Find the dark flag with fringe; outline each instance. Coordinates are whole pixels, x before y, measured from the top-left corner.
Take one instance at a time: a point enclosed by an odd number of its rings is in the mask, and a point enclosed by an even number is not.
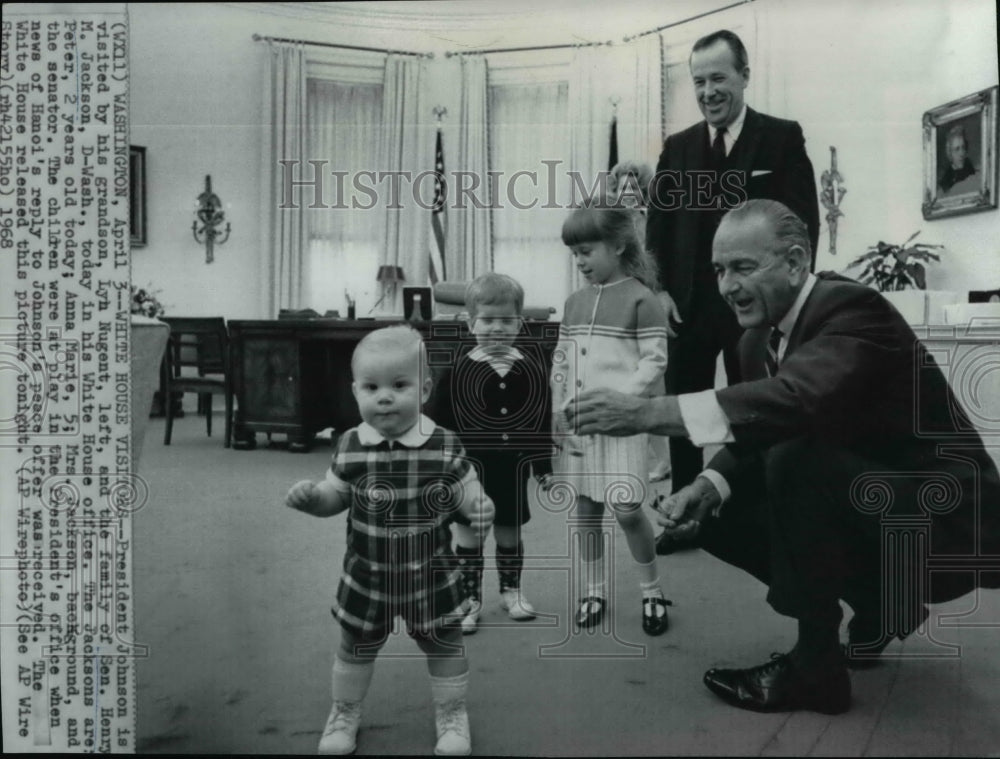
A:
[[[431,222],[431,233],[429,243],[429,278],[432,285],[436,284],[440,281],[446,280],[445,257],[447,224],[446,215],[446,189],[444,171],[444,162],[441,131],[438,127],[436,140],[434,197]]]
[[[610,129],[610,135],[609,158],[608,170],[611,171],[618,162],[618,150],[617,127],[617,117],[613,116]]]

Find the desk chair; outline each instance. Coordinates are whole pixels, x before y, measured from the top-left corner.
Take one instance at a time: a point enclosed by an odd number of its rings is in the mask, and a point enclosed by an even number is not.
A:
[[[310,308],[304,309],[280,309],[278,315],[278,320],[288,320],[311,319],[320,318],[320,314],[316,311]]]
[[[469,282],[461,281],[452,282],[441,282],[435,285],[433,289],[434,300],[437,305],[435,319],[452,319],[460,322],[469,318],[465,308],[465,291]],[[522,317],[528,321],[548,321],[551,315],[555,313],[556,309],[552,307],[535,307],[526,305],[522,309]]]
[[[197,393],[206,415],[207,435],[212,436],[212,395],[223,394],[225,402],[225,419],[224,446],[230,448],[233,413],[233,393],[230,376],[228,342],[228,336],[224,317],[163,317],[171,330],[163,366],[163,396],[165,400],[165,424],[164,444],[169,445],[171,441],[174,411],[171,399],[173,393]],[[197,368],[197,375],[182,372],[185,367]]]

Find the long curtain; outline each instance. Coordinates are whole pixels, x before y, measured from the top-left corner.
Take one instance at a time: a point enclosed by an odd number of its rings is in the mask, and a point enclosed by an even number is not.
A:
[[[570,158],[573,169],[579,173],[587,188],[591,186],[598,173],[608,168],[609,148],[609,134],[612,111],[609,99],[612,94],[602,86],[606,78],[600,75],[609,58],[603,48],[585,47],[575,50],[570,66],[568,98],[570,135]],[[582,200],[578,191],[575,201]]]
[[[401,311],[400,284],[424,284],[428,281],[429,175],[433,167],[434,125],[426,90],[431,89],[425,61],[412,56],[389,54],[375,79],[307,85],[307,62],[300,46],[274,43],[268,45],[262,207],[263,239],[261,300],[263,315],[272,318],[280,308],[344,309],[347,293],[357,301],[359,314],[388,291],[382,312]],[[455,208],[452,179],[446,259],[448,279],[468,279],[490,269],[510,273],[525,284],[529,303],[561,306],[566,294],[583,285],[561,243],[559,231],[568,209],[607,167],[612,108],[609,98],[618,98],[619,155],[622,159],[656,161],[663,127],[660,35],[650,35],[623,47],[578,48],[565,63],[532,68],[527,77],[507,71],[496,79],[482,56],[461,56],[458,122],[444,146],[446,171],[468,171],[482,183],[475,196],[489,199],[488,207]],[[383,176],[372,177],[376,197],[358,197],[361,204],[373,203],[373,209],[337,209],[337,179],[325,178],[324,209],[308,209],[312,188],[298,188],[293,197],[306,201],[283,208],[286,173],[278,160],[298,161],[290,177],[299,181],[313,176],[309,158],[329,161],[325,171],[347,171],[347,184],[362,171],[392,172],[398,183]],[[374,281],[379,266],[400,267],[405,281],[392,287]],[[487,180],[490,171],[500,174],[499,184]],[[626,77],[607,77],[607,71],[627,72]]]
[[[662,133],[662,89],[661,38],[659,34],[649,34],[619,49],[621,57],[620,70],[630,73],[630,88],[618,95],[621,99],[618,110],[619,159],[638,161],[655,167],[665,137]]]
[[[600,173],[608,170],[610,128],[612,113],[611,97],[622,97],[622,93],[611,91],[608,85],[608,78],[601,75],[617,63],[615,52],[603,47],[586,47],[575,50],[570,64],[569,87],[570,161],[573,168],[579,175],[585,190],[589,192]],[[574,267],[571,277],[572,289],[583,287],[584,279]],[[577,203],[584,199],[578,188],[572,202]]]
[[[428,281],[429,262],[427,247],[430,225],[430,211],[414,200],[414,188],[420,175],[429,176],[433,166],[433,132],[430,113],[425,105],[421,86],[425,76],[425,64],[422,58],[391,54],[386,59],[383,86],[383,103],[378,152],[378,170],[400,176],[398,203],[390,195],[392,188],[388,181],[379,182],[378,189],[384,208],[381,265],[402,267],[406,283],[422,285]],[[402,312],[401,288],[397,285],[386,285],[383,293],[388,296],[381,306],[382,311]],[[430,182],[421,180],[418,188],[426,195]]]
[[[490,206],[493,200],[485,191],[489,162],[488,149],[487,64],[486,59],[478,56],[460,56],[461,74],[461,104],[459,114],[457,160],[453,165],[458,170],[468,172],[480,182],[473,195],[486,201],[482,204],[466,202],[463,208],[456,208],[453,197],[449,199],[449,216],[453,231],[447,249],[447,273],[450,280],[468,280],[493,269],[494,261],[492,243]],[[447,145],[445,157],[447,163]]]
[[[304,262],[304,304],[318,311],[337,310],[345,317],[348,299],[355,300],[358,316],[372,309],[378,293],[376,279],[379,263],[380,231],[384,208],[364,192],[357,189],[354,181],[362,171],[371,171],[376,165],[382,114],[382,84],[357,84],[310,78],[308,84],[308,157],[322,162],[323,202],[321,208],[306,208],[308,227],[308,253]]]
[[[299,178],[306,152],[307,129],[306,60],[302,46],[268,42],[267,48],[263,121],[265,132],[262,154],[262,220],[261,283],[260,302],[264,318],[274,318],[280,308],[299,308],[302,300],[302,269],[303,249],[306,238],[306,221],[301,202],[285,203],[285,171],[280,161],[294,161],[292,178]]]
[[[525,289],[527,304],[535,306],[552,306],[560,310],[569,293],[571,270],[569,254],[561,241],[561,227],[569,206],[568,89],[567,83],[557,81],[535,84],[490,84],[489,91],[490,168],[500,173],[499,194],[493,205],[493,235],[494,269],[517,279]]]

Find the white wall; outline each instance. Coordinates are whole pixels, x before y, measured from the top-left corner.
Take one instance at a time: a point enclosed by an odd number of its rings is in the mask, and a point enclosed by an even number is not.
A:
[[[154,285],[170,315],[224,315],[230,318],[257,318],[259,227],[260,86],[263,62],[250,34],[261,30],[255,14],[203,4],[142,4],[130,4],[131,74],[131,143],[147,147],[147,181],[148,247],[132,250],[133,283]],[[197,196],[203,190],[206,173],[212,175],[213,189],[221,198],[233,230],[227,243],[216,247],[214,264],[205,264],[205,248],[194,241],[191,228]]]
[[[751,104],[767,112],[801,121],[817,176],[829,165],[829,145],[835,145],[848,192],[843,202],[837,257],[828,256],[825,223],[820,241],[819,267],[842,270],[851,258],[879,239],[900,242],[920,228],[922,241],[946,244],[947,260],[928,275],[931,288],[964,290],[1000,285],[1000,214],[996,210],[928,223],[921,217],[922,155],[921,115],[924,111],[997,82],[996,15],[989,0],[914,0],[874,3],[863,0],[760,0],[730,13],[752,13],[754,33],[747,41],[754,64]],[[405,35],[380,28],[368,32],[308,18],[283,17],[254,6],[130,3],[132,144],[147,146],[149,246],[133,251],[133,281],[159,289],[170,314],[222,314],[229,318],[264,318],[258,306],[260,231],[260,113],[263,52],[252,33],[382,46],[394,44],[410,49],[457,48],[450,38],[408,29]],[[234,230],[228,242],[216,248],[216,261],[209,265],[190,231],[196,197],[203,189],[205,174],[211,174]],[[442,79],[431,84],[431,101],[447,106],[452,117],[458,114],[457,89]],[[647,2],[629,19],[637,32],[665,22]],[[667,31],[668,39],[687,39],[691,31],[681,27]],[[728,11],[698,23],[725,26]],[[444,61],[435,60],[429,70],[444,71]],[[500,35],[502,45],[512,44],[512,37]]]
[[[851,259],[879,240],[900,243],[920,229],[919,242],[945,244],[947,251],[940,265],[928,270],[928,288],[960,291],[1000,287],[1000,212],[993,210],[947,219],[924,221],[921,210],[923,186],[922,116],[925,111],[997,83],[996,11],[989,0],[913,0],[873,3],[862,0],[842,0],[832,3],[761,0],[759,21],[770,44],[771,113],[801,121],[817,177],[830,165],[829,146],[837,147],[839,169],[847,189],[841,208],[836,257],[829,254],[826,221],[822,224],[817,269],[843,270]]]
[[[801,122],[817,178],[830,166],[830,146],[837,147],[838,167],[847,191],[841,206],[836,255],[830,255],[826,211],[821,207],[822,222],[816,268],[843,271],[849,262],[879,240],[899,243],[920,229],[919,241],[946,245],[943,263],[928,270],[929,288],[959,291],[1000,287],[1000,212],[995,210],[925,222],[921,210],[923,183],[922,113],[930,109],[997,83],[996,10],[989,0],[899,0],[875,3],[864,0],[760,0],[668,31],[668,62],[677,62],[675,87],[667,96],[669,129],[680,129],[699,118],[684,63],[692,40],[721,26],[737,29],[748,47],[751,60],[751,84],[747,91],[748,103],[759,110]]]
[[[457,59],[445,59],[442,51],[463,49],[467,43],[497,47],[545,43],[540,28],[565,37],[573,31],[569,15],[561,26],[524,17],[500,23],[484,3],[464,21],[470,28],[444,31],[439,13],[426,16],[426,28],[386,29],[386,18],[373,13],[369,30],[357,25],[366,22],[358,4],[342,7],[348,25],[323,22],[315,9],[303,7],[301,17],[288,17],[289,8],[218,4],[130,4],[132,143],[147,147],[149,246],[133,251],[133,282],[158,289],[170,315],[222,314],[228,318],[268,318],[274,315],[260,313],[258,259],[261,243],[259,212],[263,44],[251,41],[252,34],[437,52],[428,63],[426,102],[447,107],[444,135],[449,171],[454,169],[460,91]],[[205,248],[194,241],[191,230],[195,200],[204,187],[204,174],[212,174],[213,189],[223,200],[233,231],[228,243],[216,247],[214,264],[205,264]],[[670,20],[656,3],[643,0],[618,13],[621,34],[653,28]],[[568,62],[571,50],[552,54],[504,55],[503,65],[529,64],[524,80],[532,80],[530,66],[537,62],[550,69],[554,61]],[[549,281],[527,282],[530,303],[561,306],[566,287],[548,287]],[[573,17],[582,34],[593,35],[593,20]],[[688,1],[671,12],[692,13],[696,8]],[[622,72],[608,71],[607,79],[623,78]],[[473,27],[481,16],[485,25],[477,31]],[[444,3],[433,3],[429,12],[436,12]],[[566,266],[557,271],[564,278]]]

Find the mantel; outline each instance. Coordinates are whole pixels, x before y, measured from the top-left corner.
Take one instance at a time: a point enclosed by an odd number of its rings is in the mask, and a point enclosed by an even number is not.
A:
[[[952,340],[962,342],[970,341],[977,342],[993,340],[1000,340],[1000,320],[991,319],[987,320],[974,321],[968,324],[952,325],[924,325],[912,327],[920,340]]]
[[[929,354],[944,373],[956,397],[983,440],[990,454],[1000,468],[1000,324],[991,318],[960,325],[934,325],[915,327],[915,332]],[[919,372],[924,367],[916,367]]]

